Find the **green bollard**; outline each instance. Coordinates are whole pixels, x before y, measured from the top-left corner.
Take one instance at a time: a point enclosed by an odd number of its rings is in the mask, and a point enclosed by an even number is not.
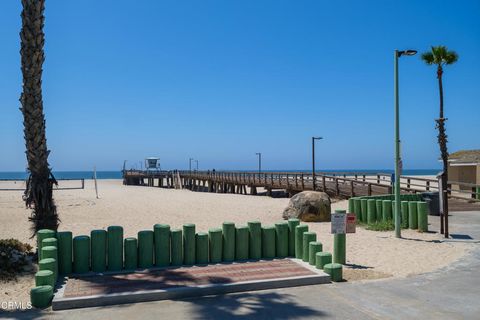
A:
[[[354,212],[356,216],[356,219],[358,222],[361,221],[361,199],[359,198],[354,198],[353,203],[354,201]]]
[[[90,235],[91,239],[91,268],[93,272],[102,272],[106,271],[106,258],[107,232],[104,230],[92,230]]]
[[[383,200],[382,213],[383,217],[383,221],[392,220],[392,201],[390,200]]]
[[[182,230],[180,229],[172,229],[171,232],[171,264],[174,266],[179,266],[183,264],[183,243]]]
[[[196,264],[208,264],[209,261],[208,246],[209,248],[208,233],[202,232],[200,232],[196,234],[196,242],[195,240],[196,248],[195,252],[196,254]]]
[[[195,251],[196,247],[195,240],[196,237],[195,224],[184,224],[183,228],[184,250],[184,264],[187,265],[191,265],[195,264],[196,260],[196,255]]]
[[[44,259],[51,258],[56,259],[58,262],[58,251],[57,247],[51,246],[43,246],[42,249],[42,256]]]
[[[276,238],[275,231],[275,227],[273,226],[266,226],[262,227],[262,257],[267,259],[271,259],[275,258],[276,251],[275,238]]]
[[[418,227],[417,207],[417,202],[415,201],[410,201],[408,204],[409,223],[409,228],[412,229],[417,229]]]
[[[235,260],[247,260],[249,256],[248,257],[249,251],[249,230],[248,226],[238,226],[240,227],[236,227],[235,234],[235,241],[236,245],[235,250]]]
[[[368,199],[364,198],[362,198],[361,201],[361,220],[363,223],[367,223],[367,221]]]
[[[220,263],[222,260],[222,251],[223,253],[222,244],[222,229],[218,228],[214,228],[216,229],[210,229],[209,232],[209,242],[210,262],[213,263]]]
[[[90,237],[85,235],[81,236],[77,236],[73,238],[73,269],[74,273],[85,273],[89,271],[90,267]]]
[[[374,199],[368,199],[367,204],[367,222],[370,224],[375,223],[376,219],[376,200]]]
[[[409,220],[408,218],[409,214],[408,201],[402,201],[401,204],[401,223],[404,227],[408,228],[409,224]]]
[[[331,253],[327,252],[319,252],[317,253],[316,254],[316,268],[319,269],[323,269],[324,265],[325,265],[332,262],[332,257]]]
[[[341,281],[343,279],[342,272],[342,264],[336,263],[331,263],[324,265],[323,271],[331,276],[331,280],[335,282]]]
[[[154,235],[152,230],[144,230],[138,232],[138,267],[144,269],[153,267],[153,258],[154,248],[153,250],[154,242]]]
[[[288,255],[288,248],[289,250],[288,243],[289,234],[288,231],[288,223],[286,222],[275,223],[275,227],[276,245],[275,243],[276,251],[276,257],[283,258],[287,257]]]
[[[418,227],[419,231],[426,232],[428,231],[428,210],[427,203],[422,201],[418,201],[420,202],[417,202],[417,209],[418,223]]]
[[[170,226],[165,224],[155,224],[153,228],[154,230],[154,236],[155,258],[155,267],[164,267],[170,265]]]
[[[132,237],[129,237],[124,239],[124,249],[125,265],[125,269],[128,270],[133,270],[137,268],[138,264],[138,253],[137,255],[138,249],[138,244],[137,239]]]
[[[346,262],[346,234],[334,234],[333,251],[333,262],[343,264],[347,263]]]
[[[48,285],[45,285],[41,286],[37,286],[31,289],[30,293],[31,305],[36,308],[45,308],[49,306],[52,300],[53,296],[53,287]]]
[[[107,255],[108,271],[117,271],[122,270],[123,266],[123,228],[120,226],[109,226],[107,230]]]
[[[57,272],[56,274],[57,267],[57,261],[53,258],[47,258],[39,261],[38,266],[39,264],[39,269],[40,271],[47,270],[52,271],[54,275],[54,280],[56,283],[57,279]]]
[[[380,222],[381,221],[383,220],[382,207],[383,209],[383,200],[378,200],[377,198],[376,203],[376,221]]]
[[[55,278],[56,279],[58,275],[58,251],[57,247],[51,246],[43,246],[42,249],[42,255],[43,259],[48,259],[50,258],[55,259],[56,263],[55,264],[54,270]]]
[[[323,246],[321,242],[310,242],[309,245],[309,264],[311,265],[315,265],[316,263],[316,255],[318,252],[322,252],[323,248]]]
[[[232,222],[225,222],[222,224],[223,236],[223,253],[222,260],[226,262],[230,262],[234,261],[235,257],[235,224]]]
[[[59,248],[58,247],[58,240],[55,238],[47,238],[42,240],[42,244],[41,246],[42,248],[46,246],[51,246]],[[41,251],[40,249],[40,252],[42,255]],[[42,258],[44,258],[43,255]]]
[[[298,226],[300,222],[300,220],[295,218],[292,218],[288,220],[289,235],[288,243],[289,249],[288,255],[292,257],[295,257],[295,230],[296,226]]]
[[[261,243],[262,236],[261,227],[261,223],[257,221],[250,221],[252,222],[248,222],[249,234],[249,255],[250,259],[261,259],[262,253],[262,241]]]
[[[298,225],[295,229],[295,257],[298,259],[303,259],[303,234],[308,231],[308,225]]]
[[[56,237],[56,233],[54,230],[46,229],[41,229],[40,231],[39,229],[36,235],[37,237],[37,244],[38,260],[39,262],[42,258],[41,256],[42,242],[43,240],[49,238],[54,238]]]
[[[53,287],[55,286],[55,273],[50,270],[42,270],[35,273],[35,286],[49,285]]]
[[[72,273],[72,232],[68,231],[57,232],[58,248],[57,246],[58,252],[58,265],[59,273],[65,275]]]
[[[349,213],[353,213],[355,212],[354,207],[354,198],[352,197],[348,199],[348,211]]]
[[[314,232],[306,232],[304,233],[303,234],[302,244],[303,246],[303,255],[302,260],[305,262],[309,262],[309,246],[310,242],[316,242],[317,238],[316,237],[316,233]]]

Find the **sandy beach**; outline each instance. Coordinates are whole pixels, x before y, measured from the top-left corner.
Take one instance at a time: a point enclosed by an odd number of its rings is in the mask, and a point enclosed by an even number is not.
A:
[[[124,227],[125,236],[136,236],[137,232],[144,229],[151,229],[155,223],[165,223],[175,227],[180,227],[185,223],[195,223],[198,231],[205,231],[213,227],[219,227],[223,221],[232,221],[240,225],[252,220],[258,220],[265,224],[272,224],[282,220],[282,212],[289,202],[288,198],[272,198],[264,196],[254,196],[227,194],[219,194],[137,186],[123,186],[121,180],[98,180],[99,199],[96,199],[93,181],[87,179],[84,190],[57,190],[54,194],[61,220],[60,230],[70,230],[75,235],[89,234],[92,229],[104,229],[111,225],[120,225]],[[347,236],[347,266],[345,270],[345,278],[350,281],[391,277],[403,277],[435,270],[444,267],[463,256],[468,250],[468,244],[455,242],[439,242],[442,238],[436,233],[421,233],[410,230],[402,230],[403,239],[395,239],[393,232],[374,232],[357,227],[357,232]],[[25,209],[21,191],[1,191],[0,196],[0,238],[15,238],[34,245],[36,240],[30,238],[29,210]],[[0,301],[29,301],[28,293],[33,284],[33,273],[29,272],[16,282],[1,283]],[[318,240],[323,243],[325,251],[331,251],[333,237],[330,233],[330,223],[308,223],[310,230],[317,233]],[[332,209],[347,209],[347,200],[333,203]]]

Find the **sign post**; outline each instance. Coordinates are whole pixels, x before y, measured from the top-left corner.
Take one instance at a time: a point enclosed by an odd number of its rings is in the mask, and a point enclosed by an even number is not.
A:
[[[346,210],[336,210],[331,216],[331,230],[334,235],[333,246],[333,262],[335,263],[346,264]]]
[[[334,236],[333,249],[333,262],[335,263],[346,264],[346,233],[355,233],[356,225],[356,215],[353,213],[346,213],[346,210],[336,210],[331,216],[331,232]]]

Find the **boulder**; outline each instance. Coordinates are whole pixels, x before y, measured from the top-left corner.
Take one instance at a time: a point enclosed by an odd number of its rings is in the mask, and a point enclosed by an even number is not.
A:
[[[288,207],[283,211],[283,219],[296,218],[306,222],[327,222],[331,221],[331,203],[330,198],[325,192],[308,191],[304,191],[293,196],[290,200]]]

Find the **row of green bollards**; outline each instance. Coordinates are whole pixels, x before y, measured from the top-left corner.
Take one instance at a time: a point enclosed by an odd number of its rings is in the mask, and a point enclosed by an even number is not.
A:
[[[59,273],[59,242],[55,231],[46,229],[42,229],[37,232],[37,242],[39,265],[39,270],[35,275],[35,287],[30,290],[30,297],[32,306],[39,308],[44,308],[49,305],[53,297],[53,292]]]
[[[358,221],[370,224],[381,221],[394,220],[395,214],[395,200],[385,199],[377,199],[377,197],[365,197],[361,198],[349,198],[349,211],[355,214]],[[426,202],[413,200],[403,200],[401,203],[401,222],[406,228],[415,229],[424,232],[428,231],[428,208]],[[406,196],[412,196],[411,199],[419,199],[413,195],[403,195]]]
[[[323,247],[322,243],[317,241],[316,233],[308,231],[308,225],[297,225],[295,228],[295,257],[302,260],[307,263],[314,266],[318,269],[322,269],[326,273],[330,275],[332,281],[341,281],[343,278],[342,272],[343,266],[341,265],[346,263],[345,258],[345,238],[345,234],[334,235],[334,254],[327,252],[323,252]]]
[[[185,224],[182,229],[171,229],[169,225],[161,224],[154,225],[153,230],[143,230],[138,233],[137,238],[124,238],[123,228],[119,226],[111,226],[104,230],[94,230],[88,235],[83,235],[72,237],[72,233],[68,231],[60,231],[53,240],[58,243],[57,259],[58,263],[58,273],[62,274],[112,271],[140,269],[155,267],[175,266],[227,262],[251,259],[272,258],[281,258],[297,255],[295,228],[309,228],[300,224],[299,219],[292,219],[270,226],[263,226],[257,221],[251,221],[245,226],[237,226],[232,222],[224,222],[221,228],[212,228],[207,232],[196,232],[195,224]],[[301,244],[305,243],[306,247],[301,249],[307,255],[301,259],[308,260],[308,242],[304,242],[302,237]],[[311,239],[315,240],[315,234],[310,233]],[[41,233],[44,240],[47,233]],[[52,234],[48,234],[51,240]]]
[[[70,231],[55,232],[50,230],[42,230],[38,231],[39,269],[35,277],[36,287],[31,290],[32,304],[37,307],[45,307],[50,303],[58,274],[83,273],[91,271],[99,273],[107,271],[133,270],[139,268],[173,266],[229,262],[237,260],[283,258],[289,256],[294,256],[310,264],[325,270],[330,270],[325,266],[336,262],[345,263],[345,240],[334,238],[334,257],[323,252],[322,244],[316,241],[316,233],[308,231],[308,225],[300,225],[299,219],[290,219],[286,222],[280,222],[272,226],[263,226],[257,221],[248,222],[247,226],[236,226],[231,222],[225,222],[221,228],[210,229],[208,233],[195,231],[195,224],[185,224],[182,229],[170,229],[169,225],[155,224],[152,230],[141,230],[136,238],[123,238],[123,227],[111,226],[104,230],[93,230],[90,234],[73,237]],[[332,279],[339,278],[332,274]]]

